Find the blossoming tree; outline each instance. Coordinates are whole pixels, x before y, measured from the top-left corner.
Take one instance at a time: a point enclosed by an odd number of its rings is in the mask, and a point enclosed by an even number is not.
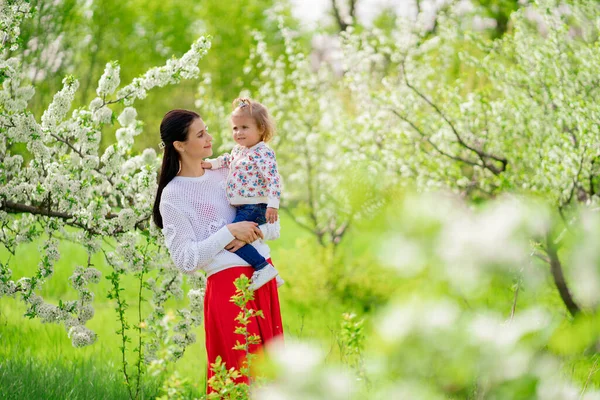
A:
[[[438,35],[430,36],[422,20],[406,21],[387,33],[375,29],[356,32],[351,28],[341,34],[341,62],[344,72],[342,82],[336,82],[330,68],[314,68],[294,38],[294,33],[281,25],[281,33],[286,41],[286,54],[274,58],[259,35],[248,69],[262,70],[261,78],[255,85],[256,95],[270,107],[279,125],[279,134],[274,143],[288,184],[286,209],[301,226],[316,234],[319,241],[338,242],[352,220],[373,212],[386,183],[415,185],[419,190],[448,188],[472,200],[491,199],[505,192],[542,196],[562,215],[567,230],[572,221],[569,210],[576,204],[595,205],[598,201],[598,156],[596,115],[598,111],[597,77],[593,67],[598,64],[597,40],[599,8],[595,3],[574,1],[559,7],[559,2],[543,1],[515,12],[511,22],[512,32],[496,40],[489,40],[463,27],[465,22],[454,7],[438,16]],[[558,251],[562,245],[555,231],[536,238],[536,255],[547,261],[555,283],[568,310],[575,315],[580,309],[568,285]],[[369,180],[382,184],[378,187],[360,191]],[[439,72],[450,68],[459,68],[458,74]],[[364,193],[359,202],[352,201],[356,193]]]
[[[568,210],[576,203],[592,206],[598,203],[598,129],[594,116],[598,114],[597,75],[592,67],[598,63],[597,41],[599,8],[596,3],[575,1],[559,6],[561,2],[541,1],[515,13],[512,20],[512,33],[492,42],[460,28],[459,19],[451,12],[439,21],[440,36],[429,39],[409,24],[387,35],[370,32],[345,36],[344,51],[347,69],[346,80],[360,112],[380,127],[362,135],[366,149],[368,143],[381,143],[387,155],[380,161],[421,188],[448,187],[470,198],[492,198],[506,191],[542,196],[563,216],[567,228],[573,222]],[[580,310],[566,283],[558,250],[563,243],[553,233],[536,239],[543,259],[548,261],[555,283],[568,310],[574,315]],[[457,79],[448,79],[439,69],[457,67],[466,69]],[[459,45],[465,41],[473,46],[465,48]]]
[[[29,3],[24,1],[1,2],[0,118],[0,241],[11,256],[0,262],[0,296],[17,296],[27,304],[27,316],[64,325],[75,347],[93,344],[97,335],[85,325],[95,313],[92,304],[94,294],[88,285],[99,282],[101,273],[91,265],[92,254],[103,253],[112,270],[109,297],[115,301],[120,328],[117,332],[122,340],[123,372],[132,398],[138,396],[144,362],[153,361],[169,335],[169,360],[177,359],[195,339],[191,329],[202,321],[203,279],[197,276],[190,278],[190,309],[179,310],[173,331],[163,329],[164,303],[169,297],[182,295],[182,276],[172,265],[162,244],[160,233],[150,222],[150,212],[155,192],[159,160],[153,148],[132,156],[133,139],[142,132],[142,125],[136,118],[135,101],[146,97],[152,89],[199,76],[198,62],[210,49],[210,40],[200,37],[182,57],[168,60],[165,65],[151,69],[127,85],[121,85],[119,64],[115,62],[107,64],[96,88],[97,97],[87,106],[69,112],[80,83],[74,76],[64,77],[62,90],[57,93],[38,122],[26,106],[34,94],[34,88],[24,83],[24,75],[17,57],[6,58],[6,48],[18,49],[19,23],[30,15]],[[61,257],[58,246],[63,239],[80,244],[87,252],[87,262],[80,260],[69,280],[79,296],[73,299],[60,299],[56,305],[46,301],[39,295],[44,283],[53,276],[55,262]],[[19,263],[17,249],[22,243],[41,242],[39,264],[35,274],[17,279],[12,276],[11,265]],[[135,323],[131,325],[125,311],[129,306],[123,297],[122,276],[130,273],[138,283],[136,291],[139,295]],[[100,147],[101,131],[116,125],[117,141],[102,151]],[[132,370],[126,357],[135,338],[137,361]],[[143,316],[142,304],[149,290],[152,295],[152,312]]]

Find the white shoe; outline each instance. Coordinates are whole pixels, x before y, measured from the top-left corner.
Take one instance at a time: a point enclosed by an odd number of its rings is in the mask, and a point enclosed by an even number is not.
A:
[[[282,286],[285,282],[279,275],[276,276],[276,280],[277,286],[278,288]]]
[[[250,290],[256,290],[263,286],[278,275],[277,271],[270,263],[268,265],[261,269],[254,272],[251,279],[251,283],[249,287]]]

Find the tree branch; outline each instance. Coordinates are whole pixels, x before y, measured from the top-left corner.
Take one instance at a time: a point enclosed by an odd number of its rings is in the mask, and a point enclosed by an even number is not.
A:
[[[8,200],[1,203],[0,206],[0,210],[5,210],[8,212],[20,212],[27,213],[35,215],[41,215],[60,218],[66,220],[76,218],[72,215],[67,213],[57,211],[53,211],[46,208],[39,207],[17,203]],[[116,214],[108,214],[105,219],[111,219],[116,217]]]
[[[515,287],[514,294],[513,303],[511,308],[510,319],[512,321],[514,317],[516,310],[517,303],[519,291],[520,289],[520,280],[519,278]]]
[[[323,232],[321,232],[315,225],[315,228],[311,228],[311,227],[299,221],[297,218],[291,211],[288,207],[280,207],[280,209],[290,216],[297,225],[307,231],[316,236],[318,241],[320,245],[324,247],[325,245],[323,239]]]
[[[460,145],[474,153],[479,157],[482,162],[484,168],[490,170],[493,174],[498,175],[505,170],[508,163],[507,159],[502,157],[487,153],[468,144],[461,136],[453,123],[437,105],[415,87],[408,79],[405,66],[406,58],[403,58],[401,63],[402,73],[406,86],[409,88],[430,106],[434,109],[439,116],[447,123]],[[501,163],[500,167],[488,162],[489,159]]]
[[[599,162],[600,158],[600,157],[597,156],[593,158],[591,162],[590,173],[588,180],[589,180],[590,192],[590,196],[594,196],[596,193],[594,186],[595,185],[594,180],[594,179],[598,176],[594,174],[595,170],[595,166],[598,160]]]
[[[332,8],[334,16],[341,32],[346,31],[351,24],[347,23],[344,19],[341,14],[336,0],[331,0]],[[353,22],[355,18],[355,11],[357,0],[349,0],[349,16]]]
[[[557,253],[557,250],[552,240],[550,232],[548,232],[546,236],[546,251],[549,257],[551,273],[562,300],[571,315],[575,316],[582,311],[580,308],[575,302],[565,280],[561,263]]]
[[[582,171],[583,165],[585,159],[585,155],[586,147],[584,147],[581,158],[580,163],[578,170],[573,179],[573,184],[570,191],[569,196],[566,201],[559,206],[559,208],[562,214],[562,209],[569,204],[572,200],[574,193],[579,181],[579,175],[580,175]]]
[[[59,135],[53,134],[49,134],[58,141],[67,145],[70,149],[76,153],[83,159],[85,158],[85,155],[71,144],[68,139],[63,139],[58,136]],[[104,175],[105,174],[101,171],[102,163],[103,162],[99,162],[99,166],[94,168],[93,169],[97,172],[102,175]],[[114,183],[111,176],[105,175],[106,179],[114,186]]]
[[[430,137],[425,134],[417,125],[393,109],[390,111],[395,114],[399,118],[407,123],[416,131],[420,134],[422,138],[426,140],[436,151],[442,155],[459,162],[462,162],[472,166],[476,166],[478,167],[485,168],[485,166],[469,160],[448,153],[439,148],[435,143],[431,141]]]
[[[92,228],[86,226],[82,223],[77,221],[77,216],[63,212],[51,210],[48,206],[47,208],[40,206],[40,207],[17,203],[10,201],[4,201],[0,203],[0,210],[3,210],[9,213],[26,213],[34,215],[41,215],[51,217],[59,218],[65,221],[68,225],[80,228],[94,234],[101,234],[101,233]],[[135,227],[137,229],[143,230],[143,223],[151,217],[149,215],[136,222]],[[119,215],[110,212],[103,217],[108,220],[116,218]],[[113,234],[124,233],[123,229],[119,228],[114,231]]]

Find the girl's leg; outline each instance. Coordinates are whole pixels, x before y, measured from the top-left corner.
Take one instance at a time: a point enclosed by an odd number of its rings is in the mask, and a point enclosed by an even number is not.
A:
[[[236,256],[237,255],[249,264],[256,270],[260,270],[268,265],[268,263],[252,245],[247,244],[235,252]]]
[[[236,206],[236,215],[232,223],[244,221],[256,222],[260,224],[264,217],[266,210],[266,208],[259,204],[255,205],[253,204],[249,205]],[[260,270],[268,265],[267,261],[260,254],[253,246],[247,244],[234,253],[237,255],[249,264],[256,270]],[[262,220],[260,219],[262,214]]]

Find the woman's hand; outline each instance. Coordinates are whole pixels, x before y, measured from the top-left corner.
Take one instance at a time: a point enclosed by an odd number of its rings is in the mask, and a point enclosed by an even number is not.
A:
[[[266,219],[268,223],[275,223],[278,219],[278,211],[276,208],[268,207],[266,211]]]
[[[238,239],[235,239],[229,243],[229,244],[224,248],[230,252],[235,252],[245,245],[246,245],[246,243]]]
[[[251,243],[255,241],[260,238],[262,239],[263,235],[262,231],[258,228],[258,224],[254,222],[244,221],[240,222],[229,224],[227,226],[229,230],[235,238],[240,240],[246,243]]]

